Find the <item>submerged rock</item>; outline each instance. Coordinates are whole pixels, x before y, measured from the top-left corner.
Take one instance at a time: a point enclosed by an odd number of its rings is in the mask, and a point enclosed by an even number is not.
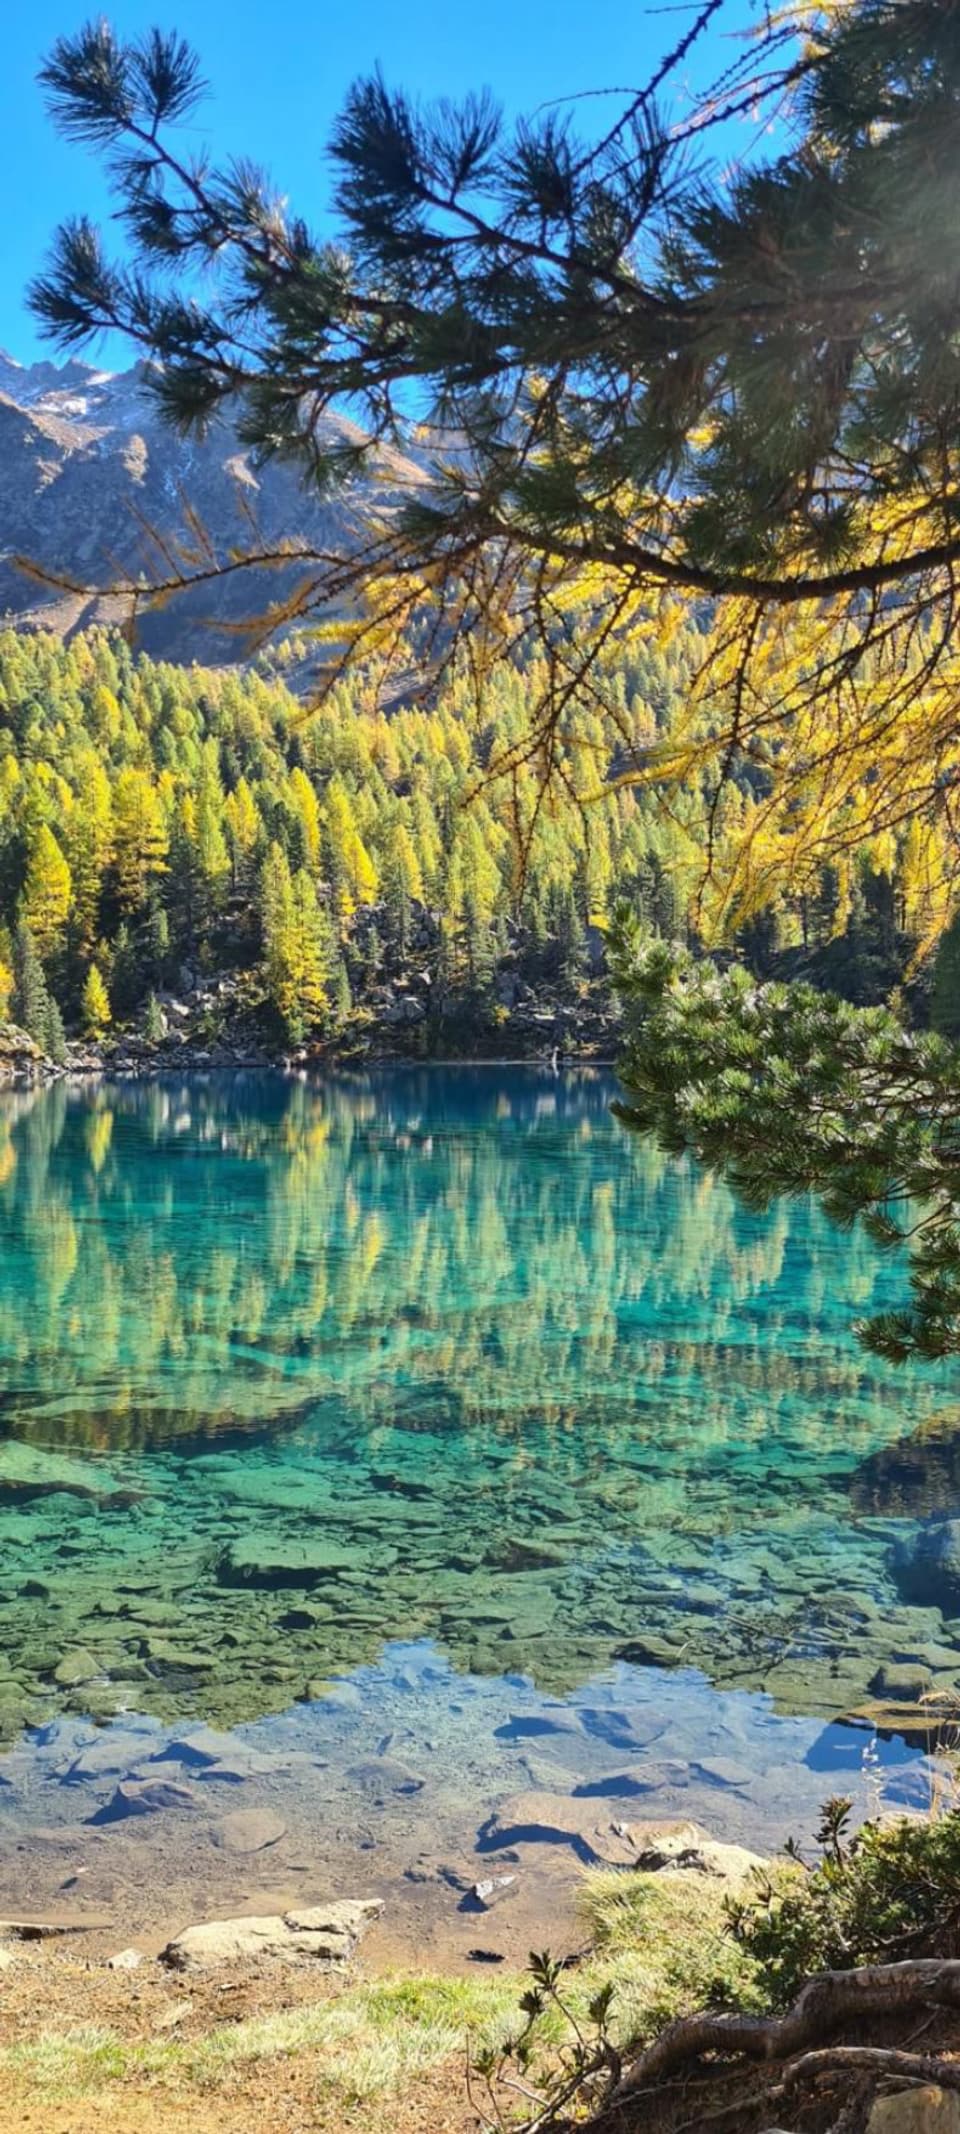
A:
[[[364,1567],[358,1560],[356,1548],[307,1536],[302,1540],[277,1540],[255,1537],[234,1541],[222,1554],[216,1566],[217,1581],[221,1586],[268,1590],[309,1589],[347,1573],[355,1574]],[[397,1550],[387,1548],[377,1550],[376,1570],[388,1568],[397,1562]]]
[[[871,1679],[868,1687],[872,1694],[885,1701],[915,1702],[927,1695],[931,1688],[932,1678],[930,1669],[922,1664],[900,1663],[883,1663]]]
[[[708,1833],[692,1820],[628,1822],[610,1814],[596,1797],[575,1798],[543,1791],[529,1791],[512,1796],[481,1826],[477,1848],[482,1852],[528,1843],[543,1843],[569,1846],[587,1864],[636,1865],[640,1854],[669,1840],[688,1847],[710,1842]]]
[[[211,1968],[238,1961],[272,1959],[287,1961],[310,1959],[339,1964],[349,1959],[363,1933],[384,1908],[380,1899],[334,1901],[326,1905],[293,1910],[281,1915],[241,1917],[193,1925],[169,1943],[161,1953],[160,1961],[178,1971]]]
[[[851,1501],[855,1510],[877,1516],[921,1517],[926,1515],[943,1516],[944,1507],[960,1503],[960,1412],[952,1410],[926,1420],[917,1431],[873,1452],[854,1470],[849,1483]]]
[[[205,1726],[198,1726],[190,1731],[177,1735],[164,1746],[157,1760],[180,1762],[202,1779],[221,1779],[227,1782],[241,1782],[249,1777],[270,1775],[282,1768],[281,1761],[254,1749],[234,1735]]]
[[[116,1788],[109,1802],[99,1809],[90,1820],[95,1825],[103,1824],[173,1810],[191,1810],[198,1805],[196,1796],[191,1787],[163,1778],[144,1781],[124,1780]]]
[[[29,1445],[12,1437],[0,1446],[0,1507],[36,1502],[49,1497],[65,1495],[96,1504],[101,1509],[126,1509],[136,1501],[136,1492],[116,1487],[99,1488],[90,1467],[78,1459]]]
[[[268,1810],[238,1810],[227,1815],[212,1833],[214,1843],[229,1851],[244,1855],[257,1853],[272,1846],[285,1836],[287,1827],[281,1818]]]
[[[463,1904],[470,1909],[488,1912],[504,1900],[517,1894],[520,1885],[517,1874],[508,1873],[499,1876],[484,1878],[472,1883]]]
[[[386,1756],[376,1756],[348,1767],[346,1774],[347,1780],[376,1804],[381,1804],[391,1796],[411,1796],[423,1791],[425,1780],[399,1761]]]
[[[614,1658],[635,1665],[669,1669],[683,1666],[685,1648],[681,1642],[662,1637],[647,1636],[643,1638],[634,1638],[615,1649]]]
[[[898,1544],[893,1551],[891,1566],[895,1582],[903,1599],[919,1607],[937,1607],[947,1618],[960,1611],[960,1518],[940,1518],[927,1523],[907,1540]]]
[[[73,1687],[87,1684],[95,1680],[103,1671],[101,1665],[93,1654],[83,1648],[65,1653],[53,1671],[53,1680],[60,1687]]]
[[[142,1761],[149,1748],[149,1736],[146,1741],[143,1734],[114,1729],[109,1729],[80,1751],[60,1773],[63,1783],[77,1784],[105,1777],[126,1775],[137,1763]]]

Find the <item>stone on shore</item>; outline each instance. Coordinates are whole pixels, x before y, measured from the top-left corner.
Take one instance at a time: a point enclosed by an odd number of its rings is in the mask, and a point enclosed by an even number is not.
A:
[[[764,1869],[769,1863],[761,1856],[737,1844],[726,1843],[703,1837],[692,1844],[685,1843],[682,1838],[669,1836],[638,1852],[636,1864],[640,1870],[648,1872],[694,1872],[733,1883],[744,1881],[755,1871]]]
[[[196,1924],[171,1941],[161,1953],[160,1961],[178,1971],[202,1970],[244,1960],[317,1960],[333,1964],[348,1962],[365,1930],[384,1910],[381,1899],[335,1900],[327,1905],[295,1909],[281,1915],[242,1917]]]

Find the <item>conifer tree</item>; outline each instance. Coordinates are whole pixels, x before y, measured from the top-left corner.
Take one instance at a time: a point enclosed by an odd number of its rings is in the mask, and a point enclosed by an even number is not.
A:
[[[935,959],[930,1007],[932,1026],[938,1033],[955,1043],[960,1041],[960,915],[958,915],[941,938]]]
[[[148,996],[144,1018],[144,1032],[149,1042],[155,1044],[161,1042],[167,1032],[167,1025],[163,1010],[155,992],[151,991]]]
[[[37,1043],[46,1048],[49,1031],[49,995],[43,969],[32,934],[25,920],[21,917],[16,928],[13,945],[14,988],[12,998],[12,1017]]]
[[[23,915],[39,955],[44,961],[51,956],[62,940],[71,903],[71,880],[70,869],[53,832],[46,824],[41,824],[32,842],[28,858],[23,895]]]
[[[341,779],[336,776],[330,783],[325,798],[326,828],[330,874],[342,916],[346,918],[360,905],[374,903],[379,883],[376,868],[360,834],[350,793]]]
[[[778,1194],[817,1194],[828,1214],[846,1228],[859,1218],[876,1244],[909,1254],[909,1301],[857,1328],[868,1347],[891,1361],[934,1360],[960,1353],[960,1186],[956,1155],[960,1125],[960,1050],[937,1037],[911,1034],[887,1008],[856,1008],[806,985],[760,985],[740,966],[724,971],[644,934],[624,911],[612,938],[613,956],[629,1024],[621,1069],[628,1100],[616,1109],[629,1128],[653,1135],[670,1155],[689,1150],[727,1179],[751,1208],[765,1208]]]
[[[349,977],[345,960],[341,954],[336,963],[333,987],[333,1007],[338,1026],[343,1029],[349,1020],[352,1011],[353,1003]]]
[[[119,772],[113,794],[114,824],[114,860],[121,908],[128,914],[139,910],[146,900],[151,882],[165,872],[169,845],[169,832],[157,791],[147,774],[139,768],[129,767]]]
[[[68,1055],[66,1039],[61,1011],[54,996],[48,993],[41,1042],[50,1060],[56,1065],[65,1065]]]
[[[409,398],[441,416],[416,439],[423,474],[399,508],[375,513],[368,540],[302,557],[287,623],[348,614],[343,642],[397,670],[407,661],[425,585],[440,619],[433,643],[471,648],[479,690],[524,647],[541,655],[526,728],[495,753],[500,770],[554,775],[570,723],[598,700],[622,722],[625,686],[607,672],[610,645],[673,632],[680,600],[713,600],[717,622],[688,671],[674,663],[692,717],[640,740],[627,729],[620,776],[649,785],[693,777],[713,789],[708,872],[722,866],[713,841],[729,779],[745,764],[762,798],[745,809],[712,924],[734,929],[782,887],[847,856],[854,836],[884,835],[912,815],[950,839],[960,658],[953,618],[959,552],[956,313],[960,242],[953,198],[960,132],[960,51],[955,8],[941,0],[850,0],[845,6],[773,12],[691,112],[672,114],[668,98],[721,1],[707,0],[598,139],[578,135],[572,115],[549,110],[509,127],[487,97],[432,109],[374,75],[355,83],[332,134],[336,228],[321,239],[247,162],[195,166],[176,137],[203,92],[198,58],[172,33],[123,42],[101,21],[57,41],[41,74],[56,124],[105,156],[132,258],[115,262],[87,219],[65,223],[32,293],[40,323],[70,353],[108,328],[156,363],[148,378],[162,410],[185,431],[237,410],[245,442],[295,463],[324,498],[392,443],[410,443]],[[759,147],[731,165],[723,125],[749,109],[790,123],[759,130]],[[191,582],[187,562],[127,591],[133,612]],[[322,423],[325,412],[366,408],[365,434]],[[333,858],[354,905],[367,899],[341,849]],[[948,872],[933,901],[939,927],[953,905]],[[121,683],[117,659],[97,677],[108,697]]]
[[[111,1014],[108,992],[101,974],[96,964],[91,964],[84,984],[82,998],[82,1016],[84,1031],[91,1038],[99,1038],[110,1024]]]
[[[241,776],[224,803],[224,826],[232,857],[234,887],[239,890],[248,887],[254,858],[261,831],[260,817],[246,776]]]
[[[83,804],[72,809],[65,823],[65,850],[71,874],[73,927],[81,950],[88,950],[96,938],[101,896],[112,849],[113,824],[110,782],[105,766],[92,748],[83,763]]]
[[[293,876],[282,848],[275,841],[270,847],[264,863],[261,890],[264,974],[269,998],[294,1043],[323,1020],[326,1010],[330,945],[311,878],[303,867]]]

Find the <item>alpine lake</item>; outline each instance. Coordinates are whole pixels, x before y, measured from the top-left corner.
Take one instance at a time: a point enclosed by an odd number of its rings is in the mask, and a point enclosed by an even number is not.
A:
[[[591,1859],[629,1864],[637,1825],[678,1817],[760,1850],[812,1834],[825,1796],[917,1808],[940,1783],[960,1694],[960,1568],[941,1584],[922,1575],[937,1516],[960,1508],[960,1416],[953,1373],[885,1368],[857,1345],[853,1321],[903,1297],[905,1264],[799,1201],[757,1216],[693,1163],[670,1161],[615,1121],[611,1073],[461,1065],[293,1077],[249,1073],[55,1086],[0,1095],[0,1916],[93,1915],[149,1941],[193,1919],[334,1895],[384,1896],[383,1947],[456,1963],[539,1947],[569,1920],[573,1880]],[[478,1918],[470,1878],[514,1874],[515,1901]]]

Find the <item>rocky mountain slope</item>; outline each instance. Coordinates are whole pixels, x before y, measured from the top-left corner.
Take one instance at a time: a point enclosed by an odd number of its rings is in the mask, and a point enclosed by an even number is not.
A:
[[[294,472],[278,463],[259,469],[228,426],[220,424],[204,442],[181,438],[161,421],[144,387],[142,367],[114,375],[82,362],[21,364],[0,351],[0,622],[35,623],[67,635],[86,624],[118,619],[118,605],[79,597],[43,585],[17,565],[18,556],[94,587],[142,573],[149,579],[166,570],[161,545],[188,536],[187,509],[197,514],[217,553],[289,537],[329,545],[351,534],[364,501],[364,485],[326,506],[305,492]],[[155,656],[213,663],[242,658],[246,643],[229,627],[281,596],[285,574],[272,572],[234,578],[181,597],[141,621],[140,643]],[[415,462],[385,448],[378,457],[377,503],[421,477]],[[344,437],[360,434],[346,421],[329,417],[327,427]]]

